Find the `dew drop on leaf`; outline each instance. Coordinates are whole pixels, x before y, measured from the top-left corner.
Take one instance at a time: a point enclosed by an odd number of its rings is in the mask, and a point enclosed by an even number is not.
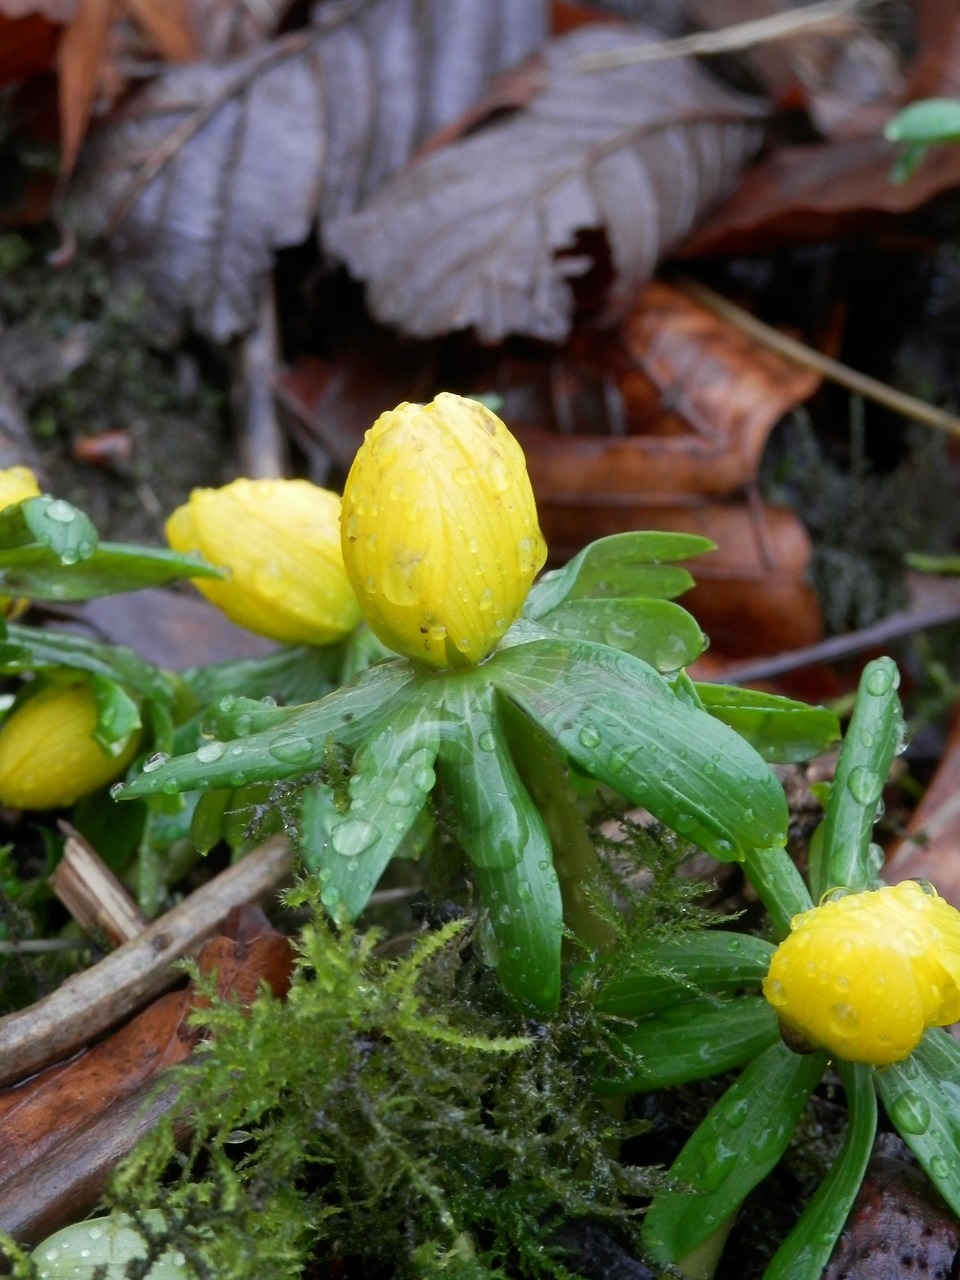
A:
[[[330,840],[334,849],[344,857],[355,857],[373,844],[379,838],[379,831],[373,824],[359,819],[349,819],[334,829]]]
[[[929,1126],[931,1117],[928,1103],[921,1095],[912,1090],[907,1090],[891,1104],[891,1119],[896,1127],[903,1132],[916,1136],[925,1133]]]
[[[313,748],[309,739],[301,735],[296,735],[278,740],[269,747],[269,754],[282,762],[289,763],[304,763],[310,759],[313,753]]]
[[[601,739],[601,735],[598,729],[593,724],[586,724],[580,730],[578,734],[578,739],[581,745],[588,749],[593,749],[600,745]]]
[[[224,754],[226,750],[226,744],[217,740],[211,740],[201,745],[196,752],[196,759],[202,763],[212,763],[221,758]]]
[[[143,765],[143,770],[146,774],[152,772],[164,765],[170,758],[166,752],[155,752],[146,758]]]
[[[852,770],[847,781],[848,790],[859,803],[866,805],[876,804],[882,794],[883,786],[883,781],[876,771],[865,766],[860,766]]]
[[[48,506],[45,513],[48,517],[58,523],[65,524],[69,524],[74,520],[76,513],[75,509],[68,503],[61,499],[55,499]]]

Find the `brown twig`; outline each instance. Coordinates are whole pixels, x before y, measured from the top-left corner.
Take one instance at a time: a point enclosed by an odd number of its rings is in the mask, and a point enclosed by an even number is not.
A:
[[[129,942],[143,932],[148,922],[130,893],[84,838],[66,822],[60,822],[59,826],[66,836],[62,858],[49,880],[50,887],[85,932],[99,930],[116,945]]]
[[[903,417],[960,438],[960,418],[883,383],[830,358],[768,325],[698,281],[683,277],[671,281],[676,287],[715,314],[726,320],[754,339],[803,367],[813,369],[828,379],[867,399],[872,400]]]
[[[180,976],[173,963],[195,952],[217,929],[232,908],[263,899],[277,889],[289,872],[292,855],[285,839],[277,837],[254,850],[145,929],[143,933],[86,970],[68,979],[57,990],[28,1008],[0,1019],[0,1085],[21,1079],[71,1053],[176,982]]]

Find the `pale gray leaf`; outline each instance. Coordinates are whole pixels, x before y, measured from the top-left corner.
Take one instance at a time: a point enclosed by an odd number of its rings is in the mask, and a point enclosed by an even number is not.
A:
[[[567,336],[574,300],[570,281],[592,265],[588,256],[572,253],[579,230],[600,229],[605,233],[616,277],[607,303],[613,313],[623,308],[651,276],[659,260],[686,235],[697,218],[734,187],[742,167],[758,145],[764,106],[724,88],[690,59],[587,71],[579,65],[583,56],[638,43],[638,29],[587,26],[547,46],[545,84],[526,109],[417,160],[384,185],[362,208],[328,223],[323,232],[324,246],[366,284],[369,307],[376,318],[422,338],[474,326],[483,340],[494,342],[514,332],[554,341]]]
[[[315,10],[316,26],[280,38],[228,63],[172,66],[134,98],[121,116],[92,139],[72,194],[72,221],[82,233],[109,236],[118,261],[143,280],[167,317],[189,318],[198,330],[217,341],[226,341],[252,324],[263,276],[272,264],[274,250],[306,240],[316,219],[345,214],[378,188],[436,128],[461,115],[496,74],[542,45],[547,19],[543,0],[332,0]]]

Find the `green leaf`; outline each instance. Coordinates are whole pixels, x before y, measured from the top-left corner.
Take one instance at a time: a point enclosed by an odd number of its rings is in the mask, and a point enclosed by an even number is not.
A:
[[[563,908],[557,875],[552,865],[549,842],[545,828],[535,808],[531,806],[525,816],[527,838],[517,862],[509,869],[472,863],[472,874],[481,902],[487,912],[486,929],[493,946],[488,946],[488,959],[492,962],[504,991],[525,1011],[544,1016],[555,1013],[559,1004],[561,984],[561,947],[563,935]]]
[[[139,703],[116,681],[101,675],[93,675],[91,682],[97,713],[97,725],[92,735],[94,740],[109,754],[118,755],[134,732],[142,728],[142,722]]]
[[[860,891],[872,887],[872,873],[867,856],[878,809],[893,757],[905,744],[905,731],[901,707],[897,692],[900,677],[895,664],[890,658],[878,658],[864,667],[852,716],[839,755],[833,785],[826,807],[823,836],[823,855],[818,881],[810,886],[815,902],[827,891],[839,887]]]
[[[773,1007],[761,996],[745,996],[730,1000],[709,999],[689,1000],[670,1009],[641,1019],[633,1029],[612,1033],[613,1056],[593,1082],[594,1089],[603,1096],[659,1089],[713,1076],[740,1066],[780,1040],[779,1023]]]
[[[960,1214],[960,1068],[960,1048],[950,1035],[940,1029],[927,1030],[920,1044],[907,1059],[875,1072],[876,1086],[891,1121],[954,1213]]]
[[[657,1193],[648,1211],[643,1228],[644,1244],[657,1262],[675,1262],[695,1248],[735,1212],[748,1194],[779,1162],[808,1099],[829,1062],[825,1052],[797,1056],[778,1041],[755,1058],[715,1106],[687,1142],[670,1171],[670,1179],[678,1188]]]
[[[796,865],[781,845],[765,849],[748,850],[743,857],[743,871],[769,913],[777,938],[783,940],[789,933],[793,917],[811,908],[813,904],[809,891]]]
[[[4,594],[62,602],[83,600],[164,585],[176,581],[191,578],[223,576],[223,572],[191,554],[187,555],[159,548],[141,548],[102,543],[82,559],[70,560],[73,550],[69,547],[61,553],[43,546],[29,546],[14,550],[0,551],[0,589]]]
[[[697,683],[696,688],[704,708],[747,740],[767,762],[784,763],[807,761],[840,738],[839,717],[827,708],[811,706],[785,697],[727,685]]]
[[[684,609],[668,600],[652,599],[567,599],[543,619],[543,625],[563,636],[606,644],[639,657],[660,672],[672,672],[692,663],[706,648],[706,639],[694,618]]]
[[[341,814],[335,807],[308,805],[301,835],[308,864],[319,867],[323,902],[336,918],[341,912],[353,920],[362,912],[387,865],[404,843],[424,807],[436,781],[434,768],[442,727],[433,708],[414,697],[393,707],[372,731],[355,755],[349,786],[350,807]]]
[[[678,833],[721,859],[742,858],[748,850],[784,844],[788,811],[781,786],[759,755],[737,733],[676,695],[660,675],[641,660],[608,647],[581,642],[540,640],[497,651],[484,670],[581,768],[635,804],[640,804]]]
[[[241,688],[246,697],[254,700],[269,697],[285,706],[316,701],[338,686],[341,654],[338,646],[298,646],[282,648],[262,658],[237,660],[184,670],[180,676],[192,689],[199,705],[206,706],[233,695]]]
[[[439,742],[438,774],[451,799],[457,838],[469,859],[473,879],[487,913],[493,953],[491,957],[505,991],[525,1007],[547,1014],[556,1010],[560,989],[560,949],[563,927],[562,900],[546,825],[524,786],[512,758],[497,706],[497,694],[482,670],[448,681],[444,693],[444,709],[456,728]]]
[[[319,768],[325,761],[331,741],[355,750],[389,709],[394,696],[416,677],[411,663],[400,659],[363,671],[354,682],[318,701],[295,708],[270,707],[247,699],[221,700],[212,721],[216,731],[224,735],[202,743],[194,752],[166,761],[159,761],[117,792],[118,798],[125,799],[200,789],[239,787],[251,782],[277,780],[299,776]],[[247,729],[247,735],[228,738]]]
[[[767,972],[774,949],[770,943],[754,936],[721,930],[697,931],[687,938],[657,944],[644,951],[641,964],[635,969],[618,972],[612,980],[600,984],[593,998],[594,1007],[600,1012],[626,1018],[636,1018],[675,1006],[678,1002],[705,994],[729,996],[750,988],[758,988]]]
[[[691,534],[641,531],[620,533],[594,541],[575,556],[563,568],[543,574],[528,595],[523,615],[534,620],[543,618],[565,600],[622,597],[672,598],[692,587],[693,579],[688,571],[661,562],[688,558],[715,549],[715,544],[704,538]]]
[[[837,1063],[847,1098],[850,1120],[843,1147],[823,1181],[805,1208],[799,1220],[779,1248],[764,1273],[764,1280],[794,1280],[799,1276],[820,1276],[828,1263],[835,1243],[841,1232],[862,1182],[872,1150],[877,1126],[877,1105],[871,1067],[841,1061]]]
[[[912,102],[888,121],[884,131],[887,141],[929,144],[960,141],[960,100],[949,98],[929,98]]]
[[[128,1215],[118,1214],[113,1216],[89,1219],[64,1228],[47,1238],[36,1248],[31,1256],[44,1280],[121,1280],[129,1274],[128,1265],[148,1257],[148,1243]],[[168,1249],[142,1273],[146,1280],[192,1280],[196,1272],[184,1263],[183,1255]],[[164,1229],[165,1219],[159,1210],[149,1210],[143,1216],[148,1229],[158,1233]]]
[[[96,529],[86,515],[66,501],[45,494],[22,501],[0,511],[0,565],[5,563],[8,555],[32,544],[49,551],[61,564],[72,565],[93,554],[98,542]]]

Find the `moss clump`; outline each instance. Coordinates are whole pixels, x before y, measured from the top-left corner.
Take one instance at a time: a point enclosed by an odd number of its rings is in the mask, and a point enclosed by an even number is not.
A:
[[[312,1266],[356,1258],[358,1275],[422,1278],[455,1269],[458,1276],[573,1276],[550,1241],[559,1223],[582,1215],[630,1224],[633,1198],[651,1191],[645,1175],[617,1161],[617,1124],[591,1093],[583,1046],[593,1042],[585,1009],[574,1002],[549,1026],[517,1022],[486,972],[467,957],[467,925],[457,920],[419,937],[408,955],[390,961],[378,954],[378,933],[339,936],[322,920],[316,881],[294,895],[310,906],[314,921],[303,931],[297,972],[286,1004],[262,996],[247,1013],[220,1003],[197,1015],[211,1034],[189,1065],[178,1070],[183,1108],[193,1111],[195,1136],[186,1155],[177,1155],[172,1116],[141,1147],[115,1180],[114,1203],[135,1214],[160,1206],[166,1225],[154,1246],[180,1250],[199,1277],[291,1277]]]

